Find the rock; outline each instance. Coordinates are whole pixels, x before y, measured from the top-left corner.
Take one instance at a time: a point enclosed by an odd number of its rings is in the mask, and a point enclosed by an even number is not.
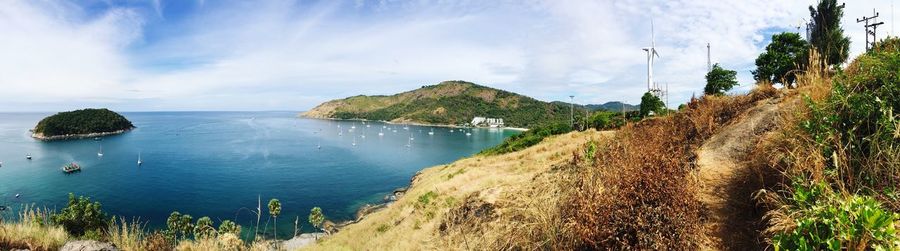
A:
[[[315,243],[317,239],[324,237],[326,235],[323,233],[305,233],[288,240],[281,243],[283,250],[293,250],[301,248]]]
[[[102,242],[91,240],[80,240],[76,241],[70,241],[65,244],[59,251],[116,251],[120,250],[113,245],[109,243]]]

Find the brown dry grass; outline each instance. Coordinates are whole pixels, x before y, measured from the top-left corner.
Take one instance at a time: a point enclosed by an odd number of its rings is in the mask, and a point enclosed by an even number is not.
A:
[[[27,249],[35,251],[58,250],[69,239],[69,235],[63,228],[56,226],[50,226],[49,221],[49,210],[27,206],[19,213],[17,222],[3,222],[0,226],[0,250],[23,249]]]
[[[615,249],[627,248],[646,249],[696,249],[702,238],[701,226],[704,220],[701,204],[697,199],[697,179],[691,175],[695,167],[695,150],[718,129],[733,120],[742,112],[755,105],[757,101],[771,97],[777,92],[770,88],[760,88],[745,96],[729,97],[707,96],[689,103],[687,109],[669,116],[647,120],[627,126],[620,130],[615,139],[602,142],[592,164],[579,164],[574,186],[564,203],[563,214],[565,220],[572,228],[576,236],[575,248]]]
[[[478,156],[457,161],[451,164],[425,169],[418,174],[407,194],[385,209],[367,216],[360,222],[349,226],[308,249],[322,250],[491,250],[512,248],[533,250],[559,246],[567,234],[562,233],[564,227],[560,218],[558,201],[564,187],[560,187],[559,179],[564,171],[551,168],[571,161],[573,152],[580,152],[586,142],[590,140],[600,140],[613,133],[588,131],[570,133],[547,138],[540,144],[518,152],[494,156]]]

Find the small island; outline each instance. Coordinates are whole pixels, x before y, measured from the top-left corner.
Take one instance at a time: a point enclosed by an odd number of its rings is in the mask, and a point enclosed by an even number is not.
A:
[[[32,131],[32,137],[43,141],[87,138],[118,134],[123,133],[135,128],[132,123],[123,116],[107,109],[84,109],[72,111],[61,112],[43,119],[38,123]]]

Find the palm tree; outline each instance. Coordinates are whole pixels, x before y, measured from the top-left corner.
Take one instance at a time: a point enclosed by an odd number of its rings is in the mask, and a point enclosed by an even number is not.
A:
[[[274,216],[274,223],[275,223],[274,227],[275,239],[277,239],[277,216],[280,214],[281,210],[281,204],[279,200],[274,198],[269,201],[268,205],[269,213],[273,218]]]
[[[314,226],[316,228],[320,228],[325,219],[325,217],[322,212],[321,208],[317,207],[313,207],[315,208],[312,208],[310,214],[308,218],[310,224]]]

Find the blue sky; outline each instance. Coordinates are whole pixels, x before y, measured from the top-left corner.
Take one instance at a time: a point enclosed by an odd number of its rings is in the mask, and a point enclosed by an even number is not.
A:
[[[684,0],[660,1],[638,0],[590,1],[523,0],[515,1],[391,1],[331,1],[97,0],[47,1],[8,0],[0,2],[0,111],[52,111],[101,106],[123,111],[230,110],[306,110],[326,100],[361,94],[391,94],[446,80],[464,80],[519,93],[547,101],[564,100],[575,94],[577,103],[601,103],[609,101],[637,102],[646,88],[646,57],[641,48],[650,44],[650,18],[655,19],[656,43],[661,57],[654,66],[655,81],[669,84],[671,104],[678,104],[703,90],[706,61],[706,42],[712,43],[712,60],[739,72],[740,92],[751,89],[753,62],[774,32],[793,31],[809,14],[807,8],[813,1],[706,1]],[[882,37],[893,32],[892,0],[847,2],[844,20],[845,33],[852,38],[852,55],[862,52],[863,30],[854,20],[878,7],[885,25],[878,30]]]

